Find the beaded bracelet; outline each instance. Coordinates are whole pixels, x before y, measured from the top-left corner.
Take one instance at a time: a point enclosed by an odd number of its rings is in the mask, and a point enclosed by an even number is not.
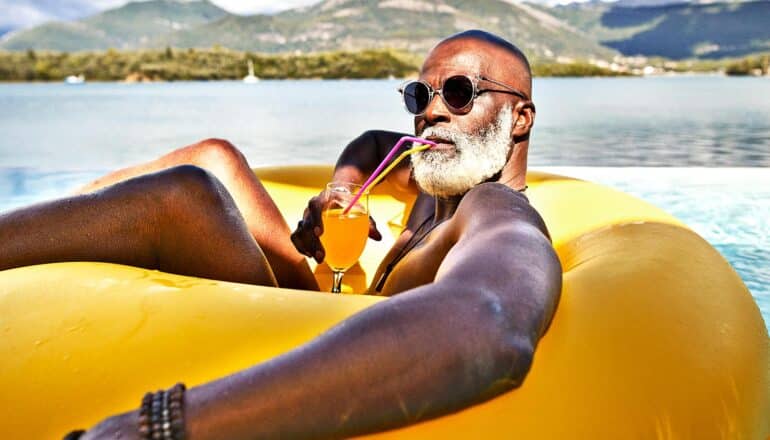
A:
[[[149,392],[143,397],[139,412],[139,434],[143,440],[185,440],[184,409],[184,395],[186,388],[183,383],[178,383],[167,391],[160,390],[155,393]],[[63,440],[77,440],[85,434],[86,430],[76,430],[65,435]]]
[[[178,383],[167,391],[160,390],[154,393],[149,392],[143,397],[139,413],[139,433],[142,439],[147,440],[185,440],[185,429],[183,413],[184,407],[184,393],[186,389],[183,383]]]

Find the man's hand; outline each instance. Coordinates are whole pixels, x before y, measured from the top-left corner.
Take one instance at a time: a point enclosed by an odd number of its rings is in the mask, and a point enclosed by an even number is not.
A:
[[[323,233],[322,211],[327,202],[327,198],[325,192],[321,192],[318,196],[311,198],[303,214],[303,219],[298,223],[297,228],[291,235],[292,242],[298,251],[308,257],[314,258],[319,263],[323,262],[325,255],[325,251],[321,243],[319,238]],[[378,241],[382,239],[382,235],[378,230],[374,220],[370,215],[369,219],[370,223],[368,237]]]
[[[303,219],[299,221],[297,228],[291,235],[292,242],[298,251],[308,257],[315,258],[318,263],[322,262],[325,256],[325,251],[321,243],[319,238],[323,233],[322,211],[326,201],[325,192],[321,192],[318,196],[311,198],[303,214]]]
[[[80,437],[79,440],[112,440],[116,439],[123,440],[138,440],[141,438],[137,428],[137,421],[138,415],[134,412],[130,412],[108,418],[97,424]]]

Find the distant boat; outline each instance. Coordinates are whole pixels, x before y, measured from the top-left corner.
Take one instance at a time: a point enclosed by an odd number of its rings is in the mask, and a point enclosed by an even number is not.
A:
[[[85,78],[83,74],[80,74],[76,76],[75,75],[71,75],[67,76],[64,80],[66,84],[81,84],[85,83]]]
[[[259,79],[256,75],[255,77],[253,63],[251,60],[248,60],[248,71],[249,71],[248,75],[243,78],[243,82],[246,83],[251,84],[256,83],[260,80]]]

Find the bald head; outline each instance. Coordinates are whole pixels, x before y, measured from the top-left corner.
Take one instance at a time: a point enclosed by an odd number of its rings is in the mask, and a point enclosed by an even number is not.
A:
[[[532,99],[532,78],[530,65],[524,53],[513,44],[498,36],[482,30],[474,29],[461,32],[448,37],[438,43],[432,52],[446,45],[456,45],[464,47],[476,47],[482,50],[486,49],[490,56],[495,59],[495,66],[489,67],[501,71],[500,76],[515,82],[519,89]]]

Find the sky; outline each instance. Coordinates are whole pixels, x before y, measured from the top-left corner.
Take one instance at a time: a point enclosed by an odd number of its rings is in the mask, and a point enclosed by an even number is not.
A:
[[[103,10],[112,8],[125,4],[128,0],[0,0],[0,29],[13,29],[29,27],[51,20],[71,20],[81,18]],[[315,3],[321,0],[210,0],[215,4],[233,13],[240,14],[271,13],[283,10]]]

